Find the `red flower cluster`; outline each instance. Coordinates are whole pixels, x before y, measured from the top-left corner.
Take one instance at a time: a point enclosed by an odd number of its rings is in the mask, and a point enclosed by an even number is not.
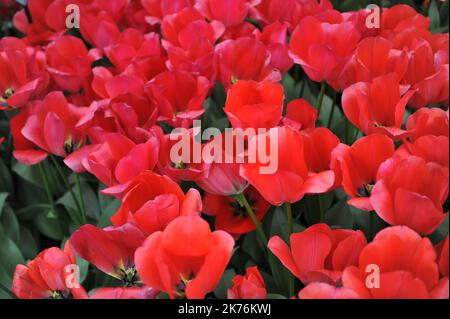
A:
[[[334,10],[329,0],[111,0],[28,0],[28,8],[15,13],[13,25],[25,35],[22,39],[7,37],[0,39],[0,108],[17,113],[10,122],[16,160],[27,165],[39,164],[50,155],[60,157],[74,173],[88,172],[107,187],[102,193],[120,199],[120,206],[111,219],[112,226],[101,228],[87,223],[72,233],[64,251],[54,247],[41,252],[35,259],[16,268],[12,290],[19,298],[155,298],[165,293],[171,298],[202,298],[215,290],[235,251],[245,245],[246,235],[256,230],[264,250],[270,250],[305,287],[285,297],[314,298],[448,298],[448,238],[435,248],[427,236],[437,230],[447,216],[445,205],[449,190],[449,123],[448,102],[449,62],[448,35],[429,32],[429,20],[405,4],[382,10],[380,28],[370,29],[364,22],[371,11],[341,12]],[[333,229],[322,221],[300,232],[290,224],[286,243],[282,235],[264,222],[280,211],[272,206],[292,205],[339,189],[349,205],[378,216],[388,225],[369,242],[362,230]],[[232,129],[266,129],[265,133],[248,137],[239,153],[230,155],[232,161],[171,162],[170,152],[174,144],[167,128],[189,129],[191,142],[204,152],[217,140],[227,140],[227,132],[202,144],[192,123],[208,114],[204,105],[215,97],[219,86],[225,87],[226,99],[221,106]],[[122,283],[122,287],[101,287],[89,296],[78,282],[75,288],[67,288],[65,267],[76,263],[75,254]],[[319,113],[327,84],[341,96],[342,116],[364,135],[354,142],[341,139],[342,134],[326,125]],[[259,269],[244,262],[246,273],[226,283],[229,298],[266,298],[268,292]],[[290,73],[303,72],[310,88],[322,81],[322,94],[314,108],[305,98],[290,98],[280,81]],[[66,30],[66,5],[78,5],[80,16],[80,30]],[[276,151],[276,170],[263,173],[269,164],[263,154]],[[371,277],[372,265],[378,277]]]

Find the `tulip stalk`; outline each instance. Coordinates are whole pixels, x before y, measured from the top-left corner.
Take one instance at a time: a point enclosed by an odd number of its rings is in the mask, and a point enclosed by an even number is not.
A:
[[[79,200],[75,194],[67,178],[67,177],[62,170],[56,159],[52,156],[50,156],[51,159],[66,188],[67,188],[71,195],[80,215],[80,222],[79,220],[80,225],[83,225],[87,223],[86,215],[84,207],[84,203],[81,205]],[[79,184],[79,180],[78,179],[77,184],[78,191],[81,195],[81,189]]]
[[[9,289],[1,283],[0,284],[0,290],[2,290],[3,291],[13,299],[17,299],[17,296]]]
[[[81,211],[80,211],[83,224],[85,224],[87,223],[86,216],[86,212],[84,200],[82,191],[81,190],[81,185],[79,176],[80,175],[75,173],[75,180],[76,182],[79,199],[80,207]]]
[[[334,94],[333,101],[333,103],[328,120],[327,127],[329,130],[331,127],[332,122],[333,118],[335,109],[337,102],[337,97],[338,95],[336,91]]]
[[[288,225],[289,233],[289,239],[293,232],[293,220],[292,207],[291,203],[287,202],[285,204],[287,216]],[[294,281],[295,279],[293,275],[291,274],[289,274],[289,295],[291,298],[294,294],[295,287],[295,283]]]
[[[243,193],[238,193],[237,196],[238,201],[244,206],[248,214],[252,220],[256,227],[256,228],[258,235],[264,246],[267,249],[268,240],[262,228],[261,224],[258,220],[254,212]]]
[[[317,107],[317,118],[319,118],[323,102],[326,89],[326,83],[324,80],[321,84],[321,86],[318,98]]]
[[[48,202],[51,206],[54,213],[56,213],[56,211],[52,194],[50,188],[49,183],[45,170],[43,163],[39,163],[38,165],[41,177],[44,183],[44,186],[45,188],[48,201]]]
[[[288,224],[289,234],[292,234],[293,232],[293,222],[292,207],[290,203],[288,202],[286,202],[285,205],[286,209],[287,219]]]

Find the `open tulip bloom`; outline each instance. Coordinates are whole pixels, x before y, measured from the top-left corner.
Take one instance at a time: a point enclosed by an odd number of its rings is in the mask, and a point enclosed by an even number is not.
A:
[[[449,60],[448,1],[409,1],[410,5],[387,1],[364,8],[364,1],[304,0],[34,0],[22,1],[0,0],[0,298],[37,299],[310,299],[449,299],[449,110]]]

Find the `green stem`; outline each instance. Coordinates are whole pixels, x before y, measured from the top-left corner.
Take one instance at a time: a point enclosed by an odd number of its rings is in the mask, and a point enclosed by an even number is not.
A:
[[[51,192],[48,179],[44,168],[43,163],[39,163],[38,165],[41,176],[44,183],[44,186],[45,188],[48,201],[52,208],[54,213],[56,213],[53,197]]]
[[[78,192],[80,205],[81,211],[81,219],[84,225],[85,224],[88,223],[87,222],[85,205],[82,191],[81,190],[81,185],[79,176],[76,172],[75,174],[75,178]]]
[[[374,217],[375,217],[374,214],[376,214],[375,211],[373,211],[369,212],[370,216],[369,214],[370,230],[370,240],[372,240],[374,236],[374,222],[375,224]]]
[[[317,109],[317,117],[319,118],[324,98],[326,87],[326,83],[324,80],[321,84],[321,86],[318,98]]]
[[[332,108],[330,113],[327,125],[327,129],[328,128],[330,129],[332,122],[336,105],[337,99],[337,95],[338,95],[336,91],[334,94],[334,95]]]
[[[84,212],[84,210],[80,205],[80,203],[73,190],[73,189],[70,184],[67,177],[64,173],[62,169],[55,158],[51,155],[50,157],[53,163],[65,186],[70,193],[75,203],[80,214],[81,218],[80,220],[81,224],[85,224],[86,222],[86,216]]]
[[[351,143],[354,143],[357,139],[357,137],[359,133],[359,129],[357,128],[355,128],[355,132],[354,136],[352,140],[353,142]]]
[[[322,199],[321,199],[320,195],[318,195],[319,200],[318,205],[319,203],[319,211],[320,217],[319,222],[322,223],[325,221],[325,213],[323,207]]]
[[[237,195],[238,200],[243,204],[247,212],[251,218],[256,227],[256,228],[258,235],[262,242],[265,248],[267,249],[268,240],[262,228],[261,224],[258,220],[254,212],[243,193],[241,193]]]
[[[349,142],[349,123],[347,118],[345,118],[345,144],[347,144],[348,146]]]
[[[288,202],[285,203],[287,217],[289,233],[289,238],[293,231],[293,220],[292,207],[290,203]],[[291,297],[294,295],[295,285],[295,279],[293,275],[291,273],[289,276],[289,297]]]
[[[302,80],[300,88],[300,91],[299,98],[302,98],[303,97],[306,84],[306,79],[305,79],[303,80]]]
[[[285,203],[287,218],[288,224],[289,234],[292,234],[293,232],[293,222],[292,207],[290,203],[288,202]]]
[[[17,296],[9,289],[1,283],[0,284],[0,290],[2,290],[13,299],[17,299]]]

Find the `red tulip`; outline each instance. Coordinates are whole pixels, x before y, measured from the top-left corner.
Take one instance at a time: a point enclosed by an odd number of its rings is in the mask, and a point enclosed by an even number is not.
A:
[[[410,139],[413,141],[419,137],[427,135],[444,136],[449,137],[449,112],[444,111],[438,108],[423,108],[418,110],[408,117],[406,126],[407,130],[412,132]]]
[[[127,137],[136,143],[146,143],[160,128],[155,126],[157,115],[157,108],[151,104],[150,100],[141,91],[140,95],[132,91],[125,92],[120,88],[112,88],[117,84],[121,85],[120,82],[133,81],[134,77],[122,77],[112,80],[110,84],[108,80],[106,87],[117,93],[110,93],[119,95],[112,99],[107,98],[102,100],[97,100],[92,103],[77,124],[77,128],[87,133],[92,144],[103,143],[105,134],[112,133],[119,133]],[[129,86],[123,86],[124,90],[128,88],[132,90],[133,83]]]
[[[152,79],[155,76],[165,70],[166,54],[160,42],[160,37],[155,33],[144,34],[133,28],[124,30],[118,41],[104,48],[106,55],[109,59],[116,67],[119,72],[124,72],[138,75],[147,81]]]
[[[407,137],[410,133],[401,128],[406,105],[415,92],[409,91],[401,97],[398,77],[394,72],[386,75],[375,78],[371,83],[361,82],[355,84],[344,90],[342,98],[342,104],[345,114],[350,122],[366,134],[379,133],[384,134],[395,140],[401,139]]]
[[[349,62],[344,69],[343,74],[339,77],[337,82],[334,86],[343,89],[358,82],[370,82],[377,77],[392,73],[396,73],[401,80],[407,71],[408,63],[408,53],[404,50],[394,49],[393,44],[387,39],[380,37],[370,37],[362,40],[356,48],[354,54]]]
[[[448,195],[448,169],[431,162],[427,163],[424,159],[415,156],[411,156],[404,159],[400,157],[394,157],[384,162],[380,167],[377,174],[377,181],[371,192],[370,201],[374,209],[381,218],[391,225],[405,225],[422,234],[431,234],[440,225],[447,215],[443,213],[443,205]]]
[[[314,129],[318,117],[317,111],[307,100],[303,99],[296,99],[291,101],[287,104],[285,117],[283,117],[282,122],[284,126],[288,126],[295,130],[303,130]]]
[[[70,238],[70,244],[74,252],[80,257],[88,261],[104,272],[120,280],[126,285],[130,285],[139,280],[135,269],[134,256],[134,252],[142,243],[146,238],[139,228],[131,224],[125,224],[117,227],[98,228],[92,225],[84,225],[74,232]]]
[[[384,37],[388,37],[393,34],[401,32],[405,30],[414,28],[416,29],[429,30],[429,19],[424,16],[416,11],[415,9],[410,6],[402,4],[398,4],[390,8],[383,8],[381,16],[381,28],[380,32]]]
[[[173,131],[170,133],[165,135],[161,132],[159,139],[160,144],[159,159],[157,166],[159,174],[170,176],[175,181],[190,181],[206,177],[208,173],[208,165],[201,161],[201,145],[196,138],[196,128],[186,131],[177,133]],[[179,151],[177,155],[178,159],[171,158],[175,149]],[[187,158],[184,158],[183,150],[190,149]],[[194,153],[198,150],[199,154]],[[199,158],[195,159],[197,155]]]
[[[141,3],[147,14],[145,18],[146,22],[152,24],[150,25],[158,24],[162,21],[164,17],[180,12],[182,9],[187,8],[193,7],[195,0],[141,0]]]
[[[223,23],[227,27],[235,26],[241,24],[247,16],[249,9],[260,2],[260,0],[200,0],[196,2],[196,7],[209,21],[217,20]]]
[[[0,78],[0,109],[2,109],[1,104],[5,103],[10,107],[20,107],[26,104],[29,100],[41,97],[49,81],[49,77],[46,71],[46,58],[43,52],[26,46],[26,43],[20,39],[9,37],[5,37],[0,40],[0,72],[2,75]]]
[[[315,0],[311,1],[297,0],[261,0],[261,3],[251,9],[249,16],[260,21],[263,25],[273,23],[278,21],[289,26],[289,31],[292,31],[304,17],[318,15],[334,8],[329,0],[321,0],[319,1]]]
[[[335,180],[334,172],[330,169],[332,152],[339,143],[339,138],[326,128],[321,127],[316,129],[302,131],[304,143],[304,156],[310,173],[321,174],[332,174]]]
[[[407,84],[411,85],[411,89],[416,91],[416,93],[409,102],[408,105],[417,109],[431,104],[438,103],[448,104],[449,94],[448,86],[449,84],[449,67],[448,63],[440,65],[435,63],[436,59],[430,43],[423,39],[416,39],[411,50],[408,69],[403,80]]]
[[[117,287],[113,288],[103,287],[97,289],[92,295],[89,299],[155,299],[159,292],[155,289],[144,286],[145,287]]]
[[[157,231],[161,231],[175,218],[181,215],[196,213],[201,212],[201,198],[199,192],[192,188],[185,196],[179,185],[166,176],[161,176],[149,171],[142,173],[130,182],[125,189],[120,189],[124,195],[120,209],[111,218],[114,225],[122,225],[127,222],[131,222],[135,224],[148,235]]]
[[[240,128],[244,129],[251,128],[257,129],[264,128],[268,129],[277,125],[280,121],[283,108],[284,94],[284,88],[280,83],[266,81],[260,83],[252,81],[237,81],[228,92],[224,110],[234,128]]]
[[[224,27],[220,22],[216,21],[207,22],[200,13],[195,10],[190,8],[186,8],[176,14],[165,16],[161,28],[163,38],[162,43],[167,52],[170,61],[169,66],[170,69],[182,70],[190,72],[197,75],[202,75],[213,81],[214,74],[213,62],[214,52],[214,44],[224,32]]]
[[[167,71],[160,74],[147,84],[145,89],[148,94],[157,104],[159,112],[158,120],[166,122],[174,126],[191,127],[193,120],[198,119],[204,112],[203,103],[210,88],[210,82],[204,77],[200,76],[196,77],[189,73],[184,71]]]
[[[76,268],[77,266],[75,257],[68,243],[63,250],[56,247],[49,248],[43,251],[34,259],[26,265],[17,265],[13,278],[12,291],[19,299],[43,299],[47,298],[62,299],[72,298],[77,299],[83,299],[88,297],[87,293],[78,281]]]
[[[360,39],[360,33],[351,22],[340,22],[336,23],[322,22],[317,18],[313,17],[305,17],[300,23],[291,35],[290,46],[290,53],[295,63],[300,64],[310,79],[317,82],[337,80],[347,62],[350,58]]]
[[[361,251],[367,244],[364,234],[359,230],[355,231],[342,229],[332,230],[325,224],[316,224],[299,233],[292,234],[290,237],[290,247],[278,236],[272,237],[269,241],[268,247],[272,252],[283,264],[293,274],[305,284],[316,281],[330,283],[340,283],[342,273],[346,267],[358,264],[358,258]]]
[[[118,41],[120,37],[120,30],[114,17],[112,14],[104,10],[99,11],[95,9],[87,11],[81,13],[82,17],[84,18],[80,19],[80,32],[84,39],[93,46],[99,49],[103,49],[108,46]],[[120,8],[119,4],[116,8]]]
[[[84,108],[80,108],[68,103],[62,92],[51,92],[41,101],[34,101],[23,108],[21,112],[11,120],[11,129],[14,139],[14,150],[13,154],[17,160],[28,165],[36,164],[45,159],[48,154],[63,156],[84,144],[85,137],[83,133],[76,128],[76,124],[86,110]]]
[[[266,299],[267,293],[264,281],[261,275],[256,266],[247,268],[245,276],[238,275],[233,278],[233,286],[227,291],[228,299]]]
[[[358,299],[360,298],[356,292],[349,288],[343,287],[336,287],[333,285],[321,282],[313,282],[309,284],[299,292],[299,299]]]
[[[267,80],[277,81],[281,79],[280,73],[270,65],[271,57],[270,53],[263,43],[253,36],[251,37],[242,37],[235,40],[227,40],[220,43],[215,47],[215,68],[219,79],[227,90],[238,80],[251,80],[259,82]]]
[[[245,160],[245,145],[246,141],[237,137],[241,136],[244,140],[246,137],[234,131],[226,131],[220,135],[213,138],[208,142],[202,145],[203,163],[206,169],[205,175],[195,180],[198,186],[207,192],[216,195],[223,196],[227,196],[239,194],[247,187],[248,183],[240,174],[240,166]]]
[[[396,154],[400,155],[406,158],[410,156],[416,156],[420,157],[424,159],[428,162],[433,162],[447,168],[449,167],[449,138],[445,136],[426,135],[420,137],[416,139],[411,143],[407,141],[404,141],[404,144],[397,150]]]
[[[215,195],[210,193],[206,193],[203,200],[203,213],[210,215],[215,216],[215,229],[223,230],[235,236],[237,236],[248,233],[255,230],[256,226],[248,214],[246,210],[237,200],[230,196]],[[267,213],[271,205],[250,185],[243,193],[252,208],[258,220],[261,221]]]
[[[118,184],[124,184],[128,182],[145,170],[153,170],[158,160],[159,142],[156,137],[150,138],[146,143],[136,144],[126,137],[118,133],[109,133],[104,136],[104,142],[97,145],[89,145],[69,155],[65,160],[66,165],[76,172],[88,171],[94,175],[102,182],[108,186],[112,186]]]
[[[197,215],[190,215],[177,217],[169,224],[163,232],[154,232],[136,252],[135,258],[140,277],[146,285],[168,293],[171,298],[178,297],[186,297],[192,299],[204,298],[207,293],[213,291],[218,283],[230,259],[234,244],[232,237],[224,231],[211,231],[207,222]]]
[[[281,72],[287,72],[293,65],[293,60],[289,55],[287,41],[287,26],[282,24],[278,21],[269,25],[265,26],[262,32],[256,30],[252,33],[255,33],[257,38],[266,45],[266,48],[271,52],[271,58],[270,65]]]
[[[394,155],[395,147],[393,141],[386,136],[379,134],[373,134],[357,140],[351,147],[344,144],[339,144],[332,152],[332,167],[345,192],[351,197],[347,203],[362,210],[372,211],[373,207],[369,198],[375,183],[379,166],[386,160],[390,158]]]
[[[293,203],[301,199],[306,194],[324,193],[330,189],[334,183],[334,174],[330,171],[326,171],[316,174],[310,174],[304,156],[304,140],[300,133],[288,127],[276,127],[271,129],[265,134],[258,135],[249,141],[248,154],[257,154],[255,163],[250,163],[242,164],[240,171],[241,176],[243,177],[260,192],[263,197],[273,205],[279,205],[286,202]],[[261,152],[266,154],[271,157],[264,163],[265,159],[261,157]]]
[[[448,277],[439,280],[439,272],[434,249],[428,238],[422,238],[412,230],[404,226],[388,227],[379,232],[375,237],[361,252],[358,267],[348,267],[343,273],[343,286],[356,292],[360,298],[391,299],[404,298],[408,299],[431,298],[441,298],[448,299]],[[370,276],[379,275],[379,283],[376,279],[372,281]],[[367,287],[368,282],[372,284],[380,283],[378,286]],[[372,270],[375,265],[379,269],[379,273]]]
[[[57,38],[47,46],[46,51],[48,62],[48,68],[47,68],[53,79],[62,90],[66,90],[72,92],[78,92],[88,79],[91,69],[91,64],[96,58],[95,51],[88,51],[81,39],[67,35]]]

